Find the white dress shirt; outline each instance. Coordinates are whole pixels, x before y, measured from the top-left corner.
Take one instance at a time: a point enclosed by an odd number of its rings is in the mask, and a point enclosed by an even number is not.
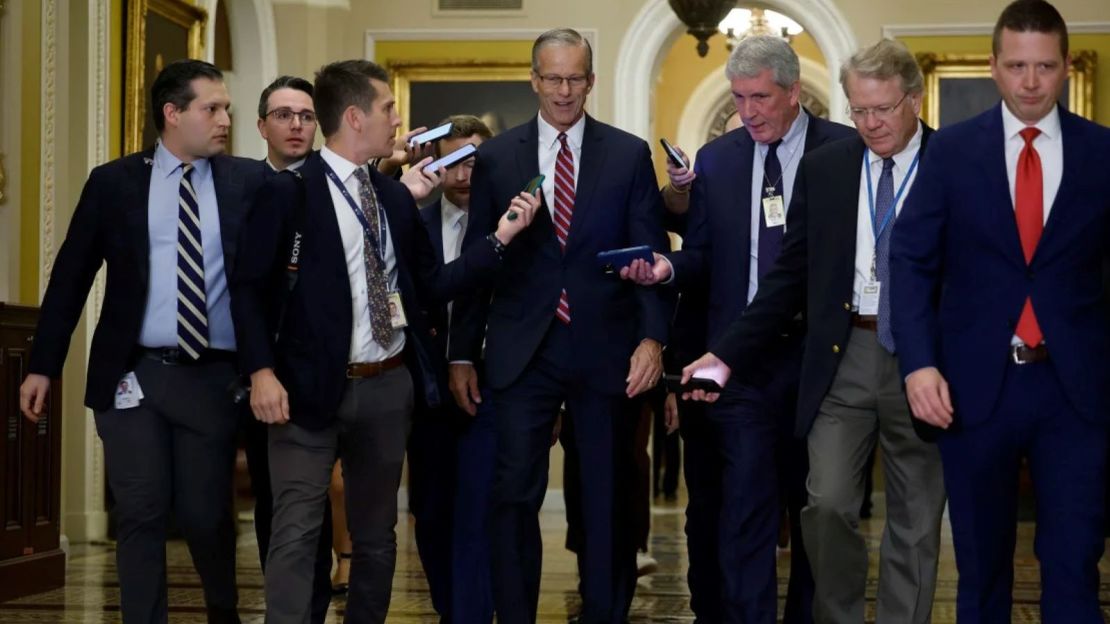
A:
[[[339,189],[329,177],[329,189],[339,226],[348,272],[352,297],[352,330],[349,362],[379,362],[400,354],[405,344],[404,330],[395,329],[389,346],[384,348],[373,340],[364,255],[364,231],[361,223]],[[360,165],[350,162],[325,146],[321,150],[321,157],[331,167],[354,201],[361,202],[360,185],[354,174],[356,168],[367,167],[365,163]],[[397,261],[384,211],[380,215],[385,225],[385,231],[383,255],[385,260],[387,285],[390,292],[397,292]]]
[[[758,256],[759,226],[764,194],[764,162],[769,150],[769,145],[756,142],[753,156],[750,222],[750,261],[747,300],[749,305],[754,298],[758,288]],[[809,122],[808,115],[800,107],[797,116],[784,136],[776,152],[782,170],[783,205],[784,213],[788,213],[798,166],[804,151],[805,138]]]
[[[859,310],[860,297],[864,284],[870,281],[872,261],[875,253],[876,241],[874,233],[869,202],[868,181],[866,167],[870,167],[872,187],[871,195],[877,198],[877,190],[883,167],[883,158],[869,150],[865,150],[866,164],[861,163],[857,220],[855,267],[852,301],[853,310]],[[896,198],[895,211],[895,220],[886,227],[893,229],[896,225],[896,220],[916,178],[917,167],[911,173],[910,169],[919,152],[923,134],[923,128],[919,121],[917,130],[905,148],[893,156],[894,164],[892,171],[894,193],[896,193],[906,179],[907,174],[911,175],[901,196]],[[888,288],[889,284],[883,284],[880,288]]]
[[[546,177],[542,186],[544,200],[547,206],[553,211],[555,194],[555,169],[557,156],[561,146],[558,136],[560,132],[543,119],[543,115],[538,115],[538,152],[539,172]],[[585,114],[571,128],[566,131],[568,146],[571,150],[574,166],[574,183],[576,189],[580,173],[581,153],[585,122]]]
[[[298,169],[303,165],[306,160],[307,156],[306,156],[290,164],[285,170],[290,170],[294,171]],[[274,171],[279,171],[284,170],[278,168],[270,159],[268,155],[265,159],[266,164]]]
[[[459,257],[468,219],[468,213],[453,203],[445,195],[441,197],[441,223],[442,243],[444,263],[450,263]],[[450,301],[447,305],[448,319],[449,326],[454,303]]]

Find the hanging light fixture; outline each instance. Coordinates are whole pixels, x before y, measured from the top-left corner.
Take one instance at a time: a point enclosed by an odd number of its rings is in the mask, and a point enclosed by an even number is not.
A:
[[[779,37],[791,43],[794,37],[804,31],[802,26],[790,18],[780,13],[770,10],[766,10],[758,8],[734,8],[719,22],[718,31],[727,36],[727,46],[730,51],[741,40],[747,37],[757,35],[766,35]]]
[[[719,25],[725,17],[735,6],[735,0],[669,0],[669,4],[678,17],[688,28],[687,32],[697,39],[697,49],[699,56],[706,57],[709,48],[707,40],[719,31]]]

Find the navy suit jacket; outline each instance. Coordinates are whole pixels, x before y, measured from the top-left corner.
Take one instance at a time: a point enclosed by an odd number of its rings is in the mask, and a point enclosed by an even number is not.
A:
[[[692,186],[687,231],[682,250],[668,255],[675,272],[675,286],[684,290],[699,283],[708,285],[707,331],[709,344],[713,344],[733,319],[737,318],[746,307],[750,271],[752,170],[755,142],[745,128],[738,128],[708,143],[699,150],[695,162],[696,178]],[[852,136],[856,131],[848,127],[811,116],[804,141],[803,153],[836,139]]]
[[[98,412],[111,408],[118,380],[127,370],[138,342],[144,318],[150,277],[148,213],[149,191],[154,148],[111,161],[92,170],[84,187],[64,240],[57,255],[43,302],[28,369],[30,373],[59,377],[68,351],[71,335],[80,317],[97,272],[106,262],[107,277],[102,310],[91,344],[84,404]],[[237,238],[249,199],[260,181],[254,160],[219,155],[210,158],[218,208],[225,269],[229,278],[237,260]]]
[[[490,299],[488,293],[454,301],[449,359],[478,361],[484,335],[488,335],[485,353],[486,374],[492,389],[502,389],[513,383],[531,361],[553,319],[562,288],[567,290],[572,320],[570,325],[577,372],[590,389],[605,394],[623,393],[631,355],[641,340],[650,337],[666,345],[671,308],[657,290],[638,286],[602,272],[596,261],[597,252],[645,244],[660,252],[666,251],[666,236],[661,224],[663,209],[647,144],[640,138],[586,117],[572,221],[565,253],[559,248],[546,202],[532,224],[510,244]],[[471,184],[470,221],[463,248],[470,248],[491,232],[511,201],[538,172],[538,121],[534,119],[481,144]]]
[[[448,341],[448,316],[446,303],[439,302],[433,305],[430,304],[426,312],[429,324],[431,340],[438,353],[446,357]],[[444,262],[443,248],[442,219],[442,200],[436,200],[435,202],[420,209],[420,216],[428,232],[429,237],[439,262]]]
[[[259,191],[248,216],[240,242],[242,260],[232,277],[232,310],[238,336],[240,360],[246,374],[271,366],[289,393],[291,420],[313,430],[325,427],[333,420],[345,387],[353,320],[349,277],[339,226],[321,157],[314,151],[297,172],[273,176]],[[439,261],[409,190],[403,185],[371,168],[370,176],[385,209],[390,237],[397,258],[398,286],[407,318],[405,358],[425,404],[436,407],[442,399],[435,373],[442,365],[443,353],[429,344],[430,328],[426,313],[429,304],[450,299],[464,290],[474,288],[496,270],[499,260],[491,245],[475,245],[457,261],[445,266]],[[290,295],[281,327],[277,327],[276,301],[283,295],[295,211],[300,203],[306,212],[297,283]],[[272,341],[275,329],[279,337],[276,344]]]
[[[1004,134],[1000,105],[968,120],[939,130],[922,160],[917,179],[901,213],[891,241],[892,321],[903,375],[935,365],[949,382],[958,424],[968,426],[990,419],[1000,393],[1009,345],[1026,298],[1030,296],[1053,366],[1071,403],[1083,417],[1100,423],[1110,419],[1107,390],[1110,385],[1110,339],[1103,288],[1104,263],[1110,250],[1110,179],[1105,166],[1110,153],[1110,130],[1059,109],[1063,146],[1063,179],[1031,263],[1027,265],[1020,244],[1004,157]]]

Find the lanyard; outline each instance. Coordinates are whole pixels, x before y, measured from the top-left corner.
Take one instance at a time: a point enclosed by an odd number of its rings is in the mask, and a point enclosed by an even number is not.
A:
[[[864,164],[868,189],[868,199],[872,228],[876,243],[886,228],[893,220],[899,200],[905,191],[918,163],[920,151],[915,155],[914,159],[895,196],[890,209],[881,224],[876,224],[876,211],[870,164],[868,160],[869,149],[864,152]]]
[[[351,208],[362,227],[366,236],[383,267],[385,266],[384,245],[379,241],[384,241],[387,234],[385,215],[380,203],[378,201],[379,233],[374,233],[364,214],[337,175],[327,162],[322,161],[326,174],[339,190]]]

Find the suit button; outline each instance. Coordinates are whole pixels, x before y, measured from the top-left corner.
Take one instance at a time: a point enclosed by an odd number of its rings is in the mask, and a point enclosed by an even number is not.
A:
[[[431,337],[435,337],[437,334],[437,332],[435,328],[431,328],[429,331]]]
[[[840,346],[835,344],[832,347],[832,352],[837,355],[840,351]]]
[[[847,302],[846,301],[843,305],[844,310],[849,311],[851,311],[851,304]]]

